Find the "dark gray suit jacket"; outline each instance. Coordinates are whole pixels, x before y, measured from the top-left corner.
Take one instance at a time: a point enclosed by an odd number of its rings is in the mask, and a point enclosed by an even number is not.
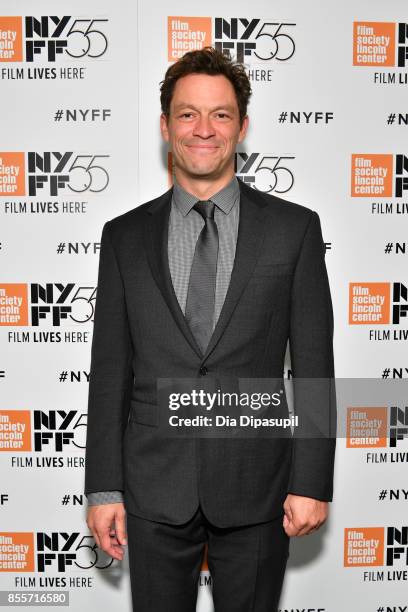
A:
[[[282,505],[287,492],[332,501],[335,437],[298,438],[163,438],[157,425],[157,379],[216,377],[218,381],[245,378],[282,378],[286,345],[289,339],[293,375],[300,379],[332,379],[334,375],[333,346],[333,312],[325,261],[325,251],[318,214],[303,206],[256,191],[239,181],[241,193],[239,227],[235,260],[227,295],[217,324],[204,356],[200,351],[181,310],[172,285],[167,252],[167,232],[172,190],[105,223],[102,234],[90,369],[85,478],[85,493],[113,490],[124,490],[126,511],[150,519],[179,525],[192,517],[199,503],[210,522],[220,527],[241,525],[270,520],[283,513]],[[332,426],[337,417],[333,384],[318,386],[318,397],[301,384],[295,392],[295,410],[301,416],[313,413],[317,402]],[[287,415],[287,403],[282,401],[281,414]]]

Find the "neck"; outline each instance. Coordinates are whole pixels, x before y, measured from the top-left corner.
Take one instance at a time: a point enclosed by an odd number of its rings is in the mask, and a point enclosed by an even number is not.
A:
[[[204,177],[197,178],[185,175],[177,166],[175,169],[175,176],[178,183],[184,190],[198,198],[200,200],[207,200],[226,186],[231,181],[235,174],[233,168],[227,173],[215,179],[214,178],[208,179]]]

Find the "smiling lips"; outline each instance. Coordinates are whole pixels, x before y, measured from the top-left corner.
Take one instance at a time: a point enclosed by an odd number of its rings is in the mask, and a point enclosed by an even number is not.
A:
[[[198,151],[210,152],[215,150],[220,147],[213,145],[187,145],[187,147],[192,149]]]

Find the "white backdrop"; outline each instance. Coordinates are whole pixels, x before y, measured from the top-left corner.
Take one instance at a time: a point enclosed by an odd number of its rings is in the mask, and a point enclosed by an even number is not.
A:
[[[159,84],[169,63],[169,41],[181,31],[196,46],[197,32],[205,33],[204,44],[232,45],[233,53],[243,48],[253,88],[249,134],[237,157],[237,174],[261,189],[317,210],[321,220],[334,308],[336,377],[346,378],[407,378],[406,261],[408,198],[397,190],[406,173],[397,171],[407,152],[407,129],[406,7],[403,1],[360,0],[346,5],[335,2],[276,2],[208,1],[200,6],[179,0],[152,3],[142,0],[112,4],[105,1],[15,3],[3,1],[0,22],[1,135],[0,326],[1,363],[0,448],[0,603],[6,600],[5,591],[68,594],[71,610],[110,608],[131,609],[127,556],[122,564],[100,554],[87,527],[83,482],[88,380],[100,236],[104,222],[166,191],[169,185],[167,150],[159,138]],[[407,611],[408,550],[407,483],[408,442],[404,432],[393,448],[386,433],[385,442],[350,449],[345,438],[338,439],[334,499],[327,524],[310,538],[291,539],[291,552],[281,600],[281,611],[341,612],[345,609],[366,612]],[[373,167],[387,170],[384,191],[358,196],[353,191],[352,155]],[[350,321],[350,283],[355,283],[361,294],[385,297],[378,323]],[[371,561],[348,565],[344,539],[376,540]],[[212,611],[208,571],[203,567],[197,611]],[[391,409],[383,397],[380,404],[359,396],[359,408],[384,408],[384,430],[389,433]],[[244,168],[244,154],[252,156]],[[392,564],[386,557],[394,549]],[[384,170],[372,170],[374,178]]]

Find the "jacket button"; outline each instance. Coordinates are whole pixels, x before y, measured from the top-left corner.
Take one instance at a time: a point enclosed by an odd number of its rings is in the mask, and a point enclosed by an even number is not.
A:
[[[206,375],[208,371],[207,367],[206,366],[202,366],[199,371],[201,375]]]

